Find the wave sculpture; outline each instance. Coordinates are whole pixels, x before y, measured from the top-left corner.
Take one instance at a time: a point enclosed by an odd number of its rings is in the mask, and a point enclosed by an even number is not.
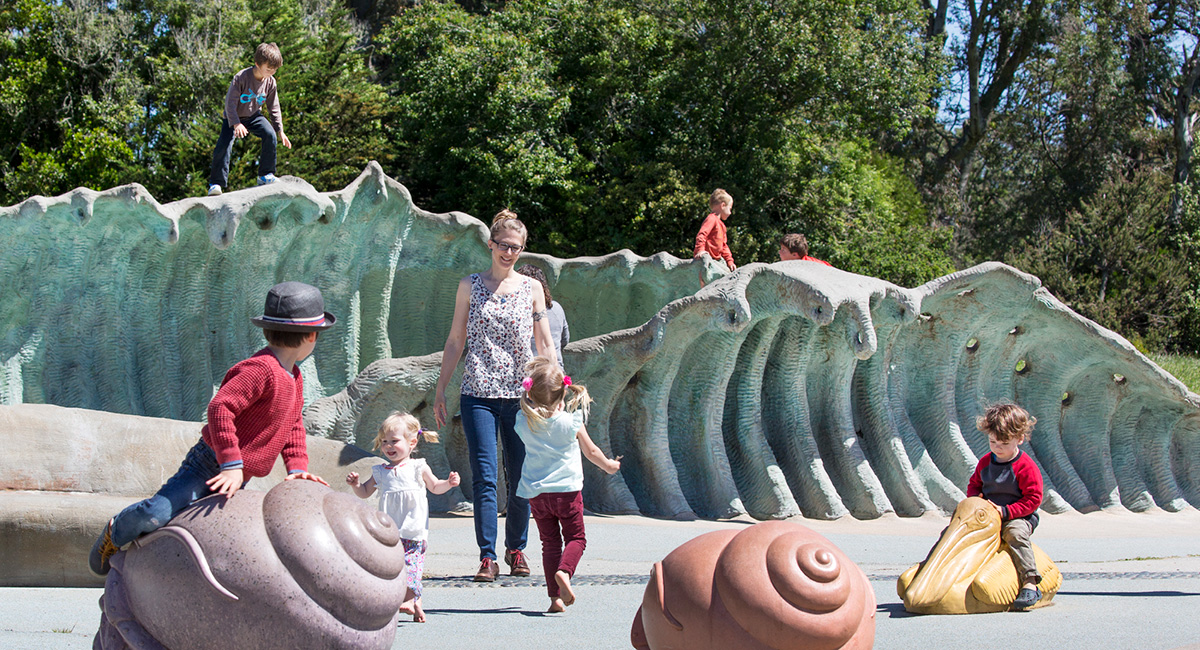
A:
[[[644,325],[571,343],[563,352],[567,369],[596,398],[587,427],[593,439],[610,453],[624,455],[622,471],[611,477],[586,467],[585,501],[592,510],[681,518],[721,518],[745,512],[761,520],[799,515],[812,518],[875,517],[891,512],[906,516],[955,510],[977,458],[987,451],[987,441],[972,424],[990,402],[1014,398],[1039,418],[1027,450],[1043,471],[1047,512],[1109,508],[1182,510],[1200,504],[1200,399],[1115,334],[1078,315],[1048,293],[1036,278],[999,263],[983,264],[911,289],[805,261],[747,265],[690,296],[671,302]],[[310,404],[306,416],[311,432],[364,442],[393,405],[428,419],[441,354],[373,363],[340,394]],[[471,484],[460,432],[455,430],[439,454]],[[455,382],[447,393],[453,410]]]
[[[683,518],[749,514],[758,518],[905,515],[952,511],[986,442],[971,423],[989,402],[1014,398],[1040,419],[1028,449],[1043,472],[1048,512],[1110,508],[1181,510],[1200,505],[1200,399],[1113,333],[1072,312],[1030,276],[1003,264],[985,263],[911,289],[807,262],[750,264],[722,278],[715,265],[659,254],[645,259],[623,250],[603,257],[566,259],[526,255],[544,269],[578,339],[564,350],[568,371],[597,397],[588,429],[606,452],[625,455],[622,471],[611,478],[589,469],[584,498],[591,510]],[[259,313],[266,289],[278,280],[300,278],[320,286],[339,322],[305,364],[308,432],[365,446],[387,410],[403,408],[432,423],[432,391],[459,278],[488,264],[485,225],[462,213],[430,214],[414,206],[407,191],[372,163],[357,180],[340,192],[320,193],[298,178],[214,197],[159,204],[136,184],[101,192],[80,189],[56,198],[35,197],[0,212],[0,274],[9,279],[0,306],[0,402],[37,402],[198,421],[225,369],[262,345],[248,318]],[[436,471],[454,468],[471,485],[462,434],[454,425],[443,444],[424,447]],[[698,271],[711,282],[696,293]]]
[[[81,188],[55,198],[36,196],[11,207],[0,207],[0,275],[6,284],[0,295],[0,405],[43,403],[198,422],[227,369],[263,345],[261,333],[247,319],[261,313],[263,297],[273,283],[298,278],[322,288],[327,308],[339,317],[338,327],[322,335],[313,358],[302,366],[308,400],[337,392],[373,361],[439,352],[448,334],[458,280],[489,265],[486,226],[464,213],[433,214],[415,206],[408,191],[373,162],[345,189],[324,194],[296,177],[282,177],[272,185],[160,204],[139,184],[126,185],[101,192]],[[710,280],[725,271],[714,263],[679,259],[664,253],[642,258],[624,250],[604,256],[565,260],[525,253],[521,260],[541,265],[556,288],[577,339],[641,324],[668,302],[695,291],[700,271]]]

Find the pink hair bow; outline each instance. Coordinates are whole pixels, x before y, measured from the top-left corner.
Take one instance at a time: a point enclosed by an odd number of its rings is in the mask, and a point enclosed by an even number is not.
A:
[[[523,390],[530,391],[533,385],[533,379],[530,377],[525,377],[521,383]]]
[[[563,379],[563,384],[566,386],[571,386],[572,384],[572,380],[570,376],[564,374]]]

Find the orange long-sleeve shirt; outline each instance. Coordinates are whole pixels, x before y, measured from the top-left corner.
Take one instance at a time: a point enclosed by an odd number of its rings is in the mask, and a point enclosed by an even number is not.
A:
[[[706,251],[714,259],[721,259],[725,261],[730,269],[734,269],[734,261],[727,243],[727,231],[724,221],[715,213],[710,213],[704,221],[697,235],[694,250],[694,257]]]

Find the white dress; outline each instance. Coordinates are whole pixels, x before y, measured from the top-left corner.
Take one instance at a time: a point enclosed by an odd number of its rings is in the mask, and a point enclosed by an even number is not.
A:
[[[425,541],[428,536],[428,523],[429,519],[426,489],[422,476],[427,464],[423,458],[410,458],[396,466],[382,464],[372,467],[372,476],[379,491],[379,509],[389,515],[395,522],[403,539]]]

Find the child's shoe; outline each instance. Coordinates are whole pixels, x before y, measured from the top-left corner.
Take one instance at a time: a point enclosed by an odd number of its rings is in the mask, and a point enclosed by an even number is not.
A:
[[[508,550],[505,554],[505,561],[510,567],[510,576],[529,576],[531,573],[524,554],[521,550]]]
[[[271,173],[258,177],[257,183],[259,186],[264,185],[270,184],[276,181],[276,176],[272,173]]]
[[[494,560],[490,558],[484,558],[481,562],[480,566],[473,580],[476,582],[494,582],[499,572],[498,566]]]
[[[1038,588],[1022,588],[1015,599],[1012,604],[1012,609],[1016,611],[1023,611],[1027,610],[1040,601],[1042,594]]]
[[[218,196],[222,194],[222,187],[217,184],[212,184],[208,186],[207,196]]]
[[[104,577],[110,572],[110,557],[120,549],[113,544],[111,536],[113,523],[111,519],[91,548],[88,563],[90,572],[99,577]]]

